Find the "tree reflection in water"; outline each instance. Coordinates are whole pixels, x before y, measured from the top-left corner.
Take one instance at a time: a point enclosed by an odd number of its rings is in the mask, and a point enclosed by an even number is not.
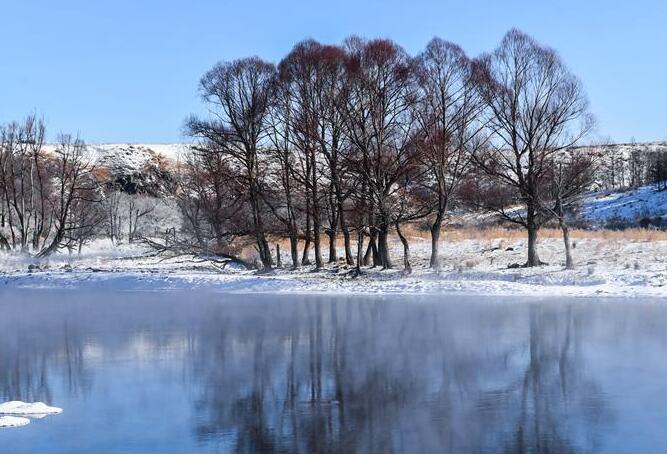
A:
[[[32,435],[47,443],[56,436],[56,422],[69,430],[71,435],[96,443],[112,423],[127,443],[117,448],[125,452],[143,452],[137,446],[149,439],[169,446],[180,441],[183,450],[255,452],[565,452],[634,451],[667,441],[657,425],[667,416],[663,405],[667,312],[663,304],[592,301],[493,302],[472,297],[346,297],[302,296],[135,294],[102,298],[96,293],[67,293],[67,298],[47,298],[37,291],[13,294],[17,300],[0,299],[0,400],[42,401],[65,407],[65,417],[52,419]]]
[[[386,301],[323,299],[302,302],[256,303],[223,307],[200,328],[198,346],[192,365],[195,378],[202,380],[202,392],[195,405],[204,414],[195,431],[202,442],[211,441],[238,452],[439,452],[445,451],[568,452],[594,451],[603,426],[610,423],[610,410],[606,407],[599,388],[582,363],[581,346],[585,336],[584,320],[570,308],[536,305],[516,307],[508,306],[391,303]]]
[[[82,391],[86,391],[91,385],[91,376],[85,365],[83,355],[84,344],[79,324],[73,325],[61,320],[51,320],[47,323],[39,324],[41,317],[37,317],[31,321],[30,326],[24,326],[20,330],[9,329],[10,324],[0,327],[0,402],[12,400],[53,403],[51,377],[55,370],[65,383],[70,394],[75,395]]]

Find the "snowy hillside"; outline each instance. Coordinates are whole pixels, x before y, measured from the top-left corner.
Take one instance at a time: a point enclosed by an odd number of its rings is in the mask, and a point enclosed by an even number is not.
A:
[[[588,149],[602,152],[603,151],[613,153],[618,153],[628,158],[633,152],[640,151],[650,153],[667,152],[667,141],[657,141],[655,142],[633,143],[600,144],[602,145],[587,145],[575,147],[573,149]]]
[[[177,161],[186,149],[187,145],[178,143],[172,144],[129,144],[89,144],[88,146],[91,151],[98,156],[107,158],[120,154],[128,155],[134,153],[142,155],[157,156],[173,161]]]
[[[146,144],[124,143],[109,143],[103,144],[87,143],[87,148],[96,163],[112,165],[129,169],[139,170],[147,163],[159,157],[175,162],[186,149],[187,145],[178,143],[172,144]],[[58,144],[49,144],[45,146],[46,151],[54,151]]]
[[[87,150],[98,169],[109,171],[110,182],[119,186],[128,193],[145,192],[155,195],[159,195],[165,192],[165,186],[169,181],[169,170],[178,160],[187,148],[187,144],[126,144],[87,144]],[[53,152],[57,145],[51,143],[45,147],[47,152]]]
[[[660,190],[651,185],[623,191],[594,193],[583,202],[581,217],[596,227],[612,226],[616,223],[620,225],[625,224],[636,226],[647,224],[664,226],[667,222],[667,190]]]

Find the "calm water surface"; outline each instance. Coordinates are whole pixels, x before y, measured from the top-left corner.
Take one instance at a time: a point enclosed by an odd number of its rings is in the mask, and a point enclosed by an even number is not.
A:
[[[0,290],[0,400],[42,401],[64,408],[63,414],[35,421],[23,428],[0,430],[0,453],[277,452],[667,452],[667,303],[654,301],[433,297],[349,297],[215,295],[200,293],[116,293],[109,291]]]

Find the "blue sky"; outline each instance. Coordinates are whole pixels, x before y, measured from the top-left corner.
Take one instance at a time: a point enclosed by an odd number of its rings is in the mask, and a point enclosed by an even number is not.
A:
[[[661,0],[607,1],[482,0],[478,1],[313,1],[303,0],[234,2],[219,0],[0,0],[1,21],[0,122],[21,118],[34,111],[45,117],[52,138],[58,131],[79,132],[87,142],[180,142],[183,120],[190,113],[203,112],[196,88],[200,76],[218,61],[254,55],[276,62],[298,41],[307,37],[337,43],[350,34],[394,39],[411,53],[418,53],[434,35],[460,44],[472,56],[494,48],[508,28],[517,27],[557,50],[574,73],[583,81],[598,121],[598,134],[618,140],[667,140],[667,87],[667,3]]]

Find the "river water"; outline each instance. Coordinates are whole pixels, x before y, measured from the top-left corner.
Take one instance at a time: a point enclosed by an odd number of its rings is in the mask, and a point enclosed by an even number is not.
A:
[[[662,301],[609,299],[545,299],[445,296],[310,296],[238,295],[195,292],[143,292],[24,290],[0,289],[0,400],[40,401],[63,408],[62,414],[34,420],[26,427],[0,430],[0,453],[284,452],[667,452],[667,305]]]

